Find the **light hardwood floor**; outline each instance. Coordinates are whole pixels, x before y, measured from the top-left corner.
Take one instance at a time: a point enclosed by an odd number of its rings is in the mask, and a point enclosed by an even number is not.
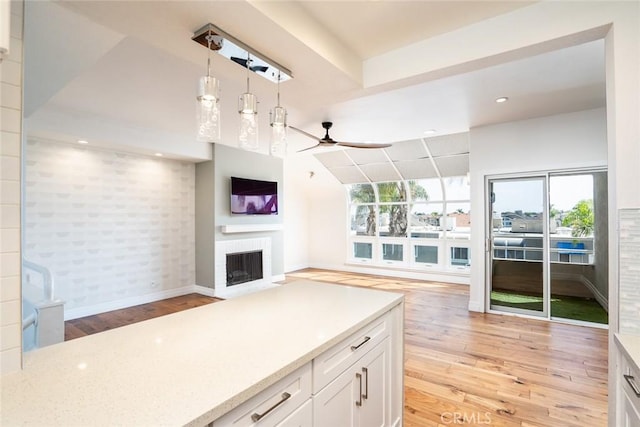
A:
[[[607,421],[607,330],[500,315],[468,312],[468,286],[309,269],[287,274],[286,284],[298,279],[307,279],[400,292],[405,294],[405,397],[404,426],[426,427],[433,426],[445,427],[454,425],[471,426],[572,427],[605,426]]]

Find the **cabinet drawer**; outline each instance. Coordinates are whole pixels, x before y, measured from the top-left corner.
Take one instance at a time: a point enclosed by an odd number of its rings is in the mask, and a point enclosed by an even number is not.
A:
[[[622,381],[622,386],[627,396],[628,403],[633,406],[634,412],[640,412],[640,398],[637,393],[640,393],[640,373],[631,367],[627,360],[623,357],[621,357],[622,361],[622,370],[623,378],[619,379]]]
[[[236,427],[253,426],[276,426],[295,410],[311,397],[312,382],[311,371],[311,362],[302,367],[242,404],[213,422],[213,427],[221,427],[232,426]]]
[[[369,324],[357,332],[317,357],[313,361],[313,393],[315,394],[329,383],[360,358],[364,354],[381,342],[389,335],[392,327],[392,319],[389,312]]]
[[[312,400],[308,399],[302,406],[298,408],[292,413],[283,420],[282,422],[278,423],[276,427],[307,427],[312,425],[313,411]]]

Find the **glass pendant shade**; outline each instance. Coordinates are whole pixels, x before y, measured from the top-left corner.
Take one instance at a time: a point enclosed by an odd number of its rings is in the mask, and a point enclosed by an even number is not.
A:
[[[275,106],[270,113],[270,123],[272,128],[270,146],[270,154],[278,156],[286,156],[286,126],[287,112],[285,108],[280,106]]]
[[[239,144],[240,148],[247,150],[255,151],[259,149],[258,134],[257,111],[257,97],[253,94],[247,92],[241,95],[239,99],[240,126],[239,135]]]
[[[198,126],[197,135],[197,140],[203,142],[220,142],[221,131],[220,126],[219,84],[218,80],[214,77],[208,76],[200,78],[197,100],[197,122]]]

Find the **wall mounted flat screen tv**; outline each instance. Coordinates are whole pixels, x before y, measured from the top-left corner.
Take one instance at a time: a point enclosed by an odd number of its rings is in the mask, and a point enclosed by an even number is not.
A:
[[[234,177],[231,177],[231,210],[232,214],[258,215],[278,215],[277,182],[265,181]]]

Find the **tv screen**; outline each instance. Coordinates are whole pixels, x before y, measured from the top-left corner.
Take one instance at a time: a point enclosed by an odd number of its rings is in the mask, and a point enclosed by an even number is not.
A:
[[[277,182],[255,180],[235,177],[231,177],[231,210],[232,214],[260,215],[278,215],[277,190]]]

